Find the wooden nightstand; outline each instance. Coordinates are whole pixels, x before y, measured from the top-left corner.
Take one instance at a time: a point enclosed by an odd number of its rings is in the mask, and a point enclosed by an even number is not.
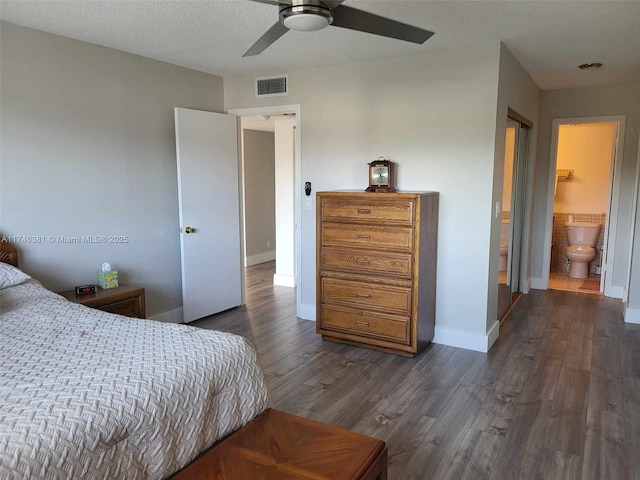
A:
[[[70,301],[76,303],[104,311],[136,318],[146,318],[145,305],[145,289],[133,286],[121,285],[117,288],[103,290],[98,289],[97,293],[93,294],[76,295],[74,290],[59,293]]]

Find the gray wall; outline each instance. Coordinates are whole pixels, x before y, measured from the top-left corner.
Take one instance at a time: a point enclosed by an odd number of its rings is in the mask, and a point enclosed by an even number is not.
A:
[[[620,115],[626,115],[626,122],[622,161],[620,198],[617,211],[613,211],[611,217],[616,223],[617,229],[614,260],[611,266],[612,284],[623,289],[626,282],[629,255],[630,231],[635,184],[640,126],[640,82],[626,84],[581,88],[545,91],[541,93],[536,175],[532,255],[532,277],[542,278],[545,274],[543,255],[546,212],[552,137],[552,120],[559,118]]]
[[[262,131],[243,129],[244,189],[245,225],[245,251],[248,259],[267,252],[274,252],[275,259],[275,146],[274,133]]]
[[[488,280],[494,169],[497,89],[499,69],[500,44],[487,45],[285,72],[277,71],[224,79],[226,109],[299,104],[301,111],[301,178],[313,183],[313,191],[344,189],[364,190],[367,185],[367,163],[383,155],[397,162],[398,186],[400,190],[433,190],[441,192],[438,240],[437,328],[447,330],[451,335],[483,338],[487,329]],[[315,318],[315,212],[303,208],[301,222],[301,310],[297,313],[304,318]],[[255,76],[289,73],[290,96],[256,100],[253,92]]]
[[[540,93],[539,88],[507,48],[501,43],[500,50],[500,59],[496,124],[493,190],[493,206],[498,202],[503,202],[506,133],[508,109],[510,108],[533,123],[534,127],[530,130],[526,195],[525,202],[525,212],[523,216],[522,251],[521,277],[529,278],[530,225],[533,207],[532,194],[534,179],[533,163],[536,156],[536,136],[539,128],[538,116]],[[499,252],[501,229],[501,216],[492,210],[491,248],[489,278],[487,329],[497,320],[498,279]],[[502,210],[509,210],[511,206],[502,204]]]
[[[0,233],[7,235],[77,236],[90,235],[127,235],[126,244],[65,244],[48,241],[43,244],[18,243],[22,267],[54,291],[97,280],[95,272],[103,261],[110,261],[121,272],[121,281],[146,287],[148,316],[181,307],[181,292],[173,106],[221,112],[223,108],[223,91],[221,78],[98,46],[13,25],[1,23],[1,68]]]

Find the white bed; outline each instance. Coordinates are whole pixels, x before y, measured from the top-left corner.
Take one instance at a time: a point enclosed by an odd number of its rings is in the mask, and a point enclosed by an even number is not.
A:
[[[246,340],[236,335],[191,327],[129,318],[103,312],[72,303],[47,290],[33,279],[0,290],[0,479],[163,479],[191,462],[200,452],[248,422],[268,407],[267,389],[254,350]]]

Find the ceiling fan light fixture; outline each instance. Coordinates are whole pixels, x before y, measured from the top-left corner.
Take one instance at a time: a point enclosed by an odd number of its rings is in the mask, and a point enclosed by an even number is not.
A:
[[[300,5],[285,8],[281,10],[281,21],[286,28],[297,31],[304,31],[304,32],[321,30],[331,24],[333,17],[331,11],[327,8],[321,6],[309,5]]]
[[[331,25],[342,28],[386,37],[418,44],[422,44],[434,34],[433,32],[348,6],[341,5],[344,0],[251,0],[255,2],[276,5],[279,9],[279,18],[245,53],[243,57],[254,56],[261,53],[290,30],[296,30],[302,32],[316,31]]]

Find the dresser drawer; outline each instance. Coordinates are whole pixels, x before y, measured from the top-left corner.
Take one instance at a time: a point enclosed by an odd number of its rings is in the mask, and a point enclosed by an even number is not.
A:
[[[374,252],[365,252],[357,250],[339,249],[327,247],[322,249],[321,254],[321,264],[319,268],[339,271],[352,272],[364,274],[374,274],[398,277],[399,278],[411,278],[411,270],[412,258],[411,254],[406,254],[382,252],[378,253]]]
[[[411,308],[411,288],[406,288],[377,285],[368,283],[328,278],[322,278],[321,293],[323,303],[327,303],[344,304],[374,309],[383,309],[395,313],[409,315]]]
[[[329,221],[334,220],[353,221],[359,223],[381,223],[411,226],[413,222],[415,205],[414,201],[410,199],[391,199],[387,200],[381,199],[380,194],[370,194],[377,198],[373,199],[361,198],[322,198],[322,221]]]
[[[322,228],[322,246],[339,246],[365,248],[383,248],[387,250],[395,250],[404,251],[410,253],[413,248],[413,229],[402,227],[382,227],[363,225],[344,224],[336,223],[323,223]]]
[[[326,306],[322,306],[322,323],[321,328],[371,337],[403,344],[409,344],[409,317],[387,315],[376,312],[361,310]]]
[[[106,312],[113,313],[130,317],[140,318],[140,308],[139,303],[137,298],[124,300],[119,301],[98,307],[97,308]]]

